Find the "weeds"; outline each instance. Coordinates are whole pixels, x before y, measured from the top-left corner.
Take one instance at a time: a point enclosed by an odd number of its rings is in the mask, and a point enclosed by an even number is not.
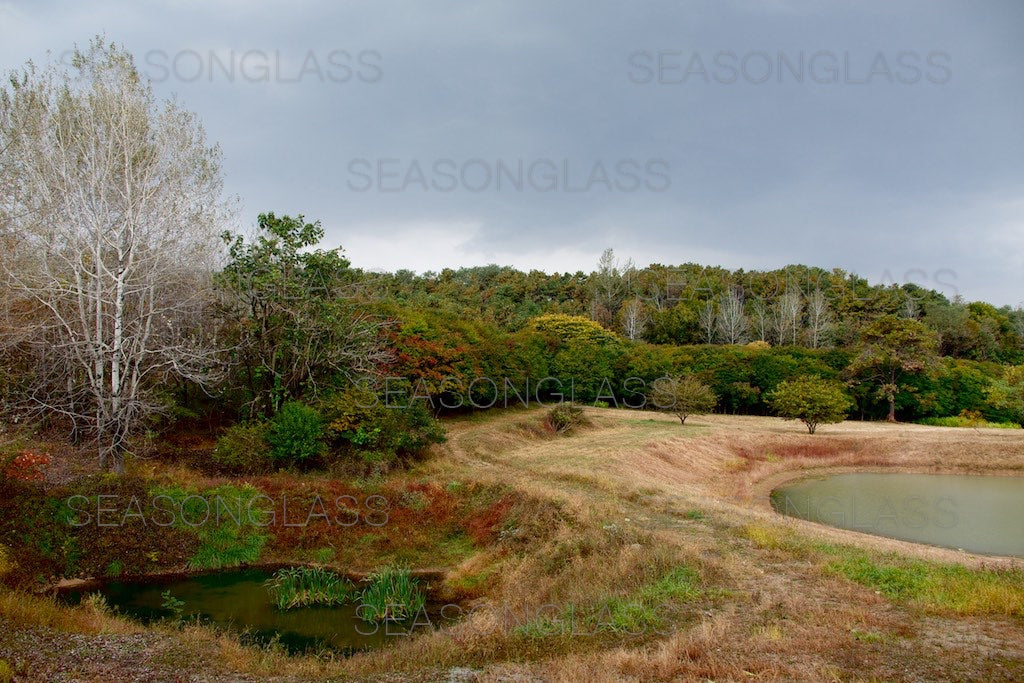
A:
[[[224,485],[205,490],[200,493],[178,486],[157,487],[151,490],[152,496],[167,499],[171,504],[171,508],[181,512],[174,516],[173,527],[197,535],[201,545],[189,561],[189,567],[197,569],[213,569],[254,563],[258,560],[269,537],[266,533],[257,532],[251,513],[253,500],[261,495],[259,490],[249,485],[238,486]]]
[[[930,426],[972,428],[1016,429],[1021,429],[1021,425],[1013,422],[991,422],[979,417],[968,416],[960,415],[962,416],[936,417],[925,418],[918,420],[918,424]]]
[[[419,582],[412,577],[409,568],[389,566],[384,568],[367,578],[368,586],[360,593],[360,616],[366,621],[383,621],[388,620],[401,621],[412,617],[423,609],[426,599],[419,587]]]
[[[996,571],[985,569],[969,569],[960,565],[946,565],[914,560],[904,560],[892,555],[883,560],[877,560],[857,549],[828,546],[829,551],[838,557],[826,564],[825,571],[845,578],[873,589],[892,600],[913,603],[928,611],[950,612],[962,615],[996,614],[1010,616],[1024,616],[1024,574],[1019,570]]]
[[[277,571],[266,583],[271,598],[277,608],[283,610],[316,605],[321,606],[333,606],[345,604],[354,589],[353,584],[346,578],[319,567],[297,567]]]
[[[564,434],[586,423],[583,411],[580,407],[572,404],[564,403],[551,409],[547,414],[545,418],[545,425],[549,430],[559,434]]]

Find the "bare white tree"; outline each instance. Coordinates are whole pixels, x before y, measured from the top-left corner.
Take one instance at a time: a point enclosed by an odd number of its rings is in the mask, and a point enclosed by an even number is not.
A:
[[[716,326],[717,316],[714,301],[709,299],[699,311],[699,323],[704,336],[705,343],[710,344],[714,343],[716,339]]]
[[[591,300],[590,305],[591,318],[605,326],[610,328],[614,322],[617,314],[628,291],[631,279],[635,274],[635,266],[630,258],[621,263],[616,260],[613,249],[609,248],[604,250],[598,262],[598,268],[588,279]]]
[[[649,316],[643,302],[639,297],[635,297],[624,305],[621,312],[623,333],[629,340],[636,340],[641,338],[647,326],[649,320]]]
[[[800,334],[803,305],[801,293],[796,288],[788,288],[776,300],[773,306],[773,317],[776,334],[779,344],[797,344]]]
[[[918,319],[920,312],[920,306],[912,293],[907,292],[904,301],[902,309],[902,317],[909,319]]]
[[[758,340],[768,342],[771,340],[772,325],[771,312],[764,300],[758,297],[752,304],[752,325],[754,333]]]
[[[30,64],[0,93],[0,147],[4,154],[0,227],[14,250],[2,263],[8,288],[37,313],[29,353],[35,362],[28,400],[39,412],[61,414],[96,438],[101,466],[121,471],[128,438],[144,417],[162,407],[156,395],[161,384],[175,377],[203,383],[215,374],[217,355],[208,338],[215,327],[206,317],[221,229],[226,215],[217,147],[209,147],[197,118],[171,101],[157,107],[148,84],[142,82],[129,53],[96,39],[86,51],[75,51],[72,74],[55,64],[40,72]]]
[[[807,339],[811,348],[818,348],[829,345],[832,339],[834,325],[832,313],[826,296],[820,289],[816,289],[807,300]]]
[[[746,341],[749,322],[745,313],[742,292],[731,289],[720,296],[719,312],[717,320],[717,326],[720,339],[724,342],[730,344],[742,343]]]

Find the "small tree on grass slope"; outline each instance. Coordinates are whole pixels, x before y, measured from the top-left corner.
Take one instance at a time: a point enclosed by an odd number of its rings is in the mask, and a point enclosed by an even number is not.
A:
[[[781,382],[769,397],[770,404],[779,415],[787,419],[798,419],[804,422],[808,429],[809,434],[814,434],[819,424],[836,423],[844,420],[852,403],[839,383],[814,376],[805,376]]]
[[[718,398],[714,391],[696,377],[691,375],[660,378],[654,382],[650,398],[655,407],[660,410],[676,414],[684,425],[687,417],[692,414],[703,414],[712,412],[717,404]]]

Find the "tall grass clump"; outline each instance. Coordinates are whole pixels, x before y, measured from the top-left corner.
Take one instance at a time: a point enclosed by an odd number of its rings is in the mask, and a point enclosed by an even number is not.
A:
[[[419,582],[412,577],[409,568],[389,566],[382,569],[367,578],[368,586],[360,593],[360,617],[368,621],[402,621],[412,617],[422,610],[426,602],[426,597],[419,588]]]
[[[311,606],[333,606],[345,604],[355,587],[347,578],[319,567],[297,567],[278,570],[266,583],[267,588],[272,600],[277,608],[283,610]]]

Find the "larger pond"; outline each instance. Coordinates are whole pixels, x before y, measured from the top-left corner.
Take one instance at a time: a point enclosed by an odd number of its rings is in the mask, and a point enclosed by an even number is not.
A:
[[[407,622],[367,622],[358,616],[356,606],[347,604],[335,607],[307,607],[280,611],[273,605],[265,583],[272,573],[257,568],[194,576],[130,581],[109,581],[98,586],[63,592],[60,598],[71,603],[78,603],[87,593],[100,592],[110,606],[127,615],[148,622],[173,617],[174,613],[168,605],[167,595],[181,602],[182,617],[231,628],[244,634],[247,641],[265,643],[277,640],[291,653],[327,648],[349,654],[354,652],[381,647],[405,637],[449,624],[462,614],[458,606],[428,602],[424,611]]]
[[[894,473],[847,473],[801,480],[774,490],[770,496],[773,507],[783,514],[836,527],[904,540],[964,550],[976,553],[1024,557],[1024,477]]]

